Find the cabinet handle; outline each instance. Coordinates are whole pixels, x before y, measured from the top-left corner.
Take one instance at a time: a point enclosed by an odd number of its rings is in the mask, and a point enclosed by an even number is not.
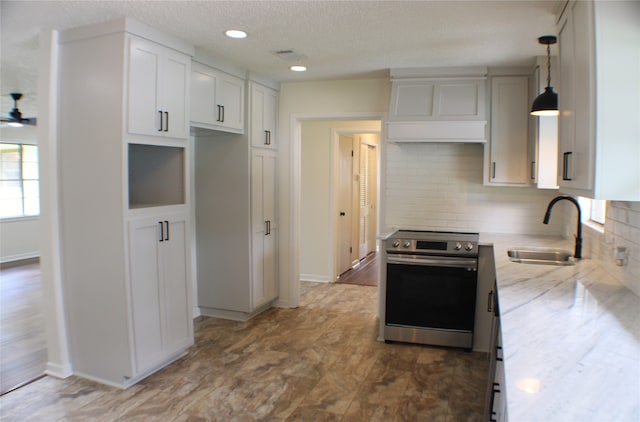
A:
[[[221,107],[222,112],[221,117],[222,115],[221,119],[221,122],[224,122],[225,120],[225,108],[223,104]]]
[[[169,113],[165,111],[164,113],[165,115],[165,125],[164,132],[168,132],[169,124]]]
[[[160,115],[160,126],[158,130],[159,131],[163,131],[163,112],[160,110],[158,110],[158,112]]]
[[[490,417],[489,421],[493,422],[497,422],[497,419],[495,419],[496,413],[494,410],[495,400],[495,395],[500,393],[499,389],[500,385],[499,383],[493,383],[492,396],[491,395],[490,413]]]
[[[221,120],[222,112],[222,107],[221,105],[217,105],[218,112],[217,121],[219,122],[223,121]]]
[[[495,179],[496,175],[496,162],[492,162],[492,179]]]
[[[568,181],[572,180],[572,179],[569,175],[570,156],[572,155],[572,152],[567,152],[563,153],[563,169],[562,176],[563,180]]]
[[[488,312],[493,312],[493,302],[494,304],[493,298],[494,292],[493,290],[488,293],[487,313]]]
[[[266,130],[265,131],[265,140],[264,144],[266,145],[270,145],[270,131]]]
[[[164,223],[166,227],[165,234],[165,241],[169,241],[170,240],[169,229],[169,222],[166,220],[165,219]]]
[[[164,236],[165,238],[164,231],[164,227],[163,222],[158,222],[158,223],[160,226],[160,236],[159,241],[162,242],[164,241]]]
[[[535,161],[531,161],[531,175],[530,173],[531,180],[535,180]]]
[[[498,361],[502,362],[503,361],[503,357],[502,348],[501,346],[496,346],[496,356],[495,360]],[[500,352],[500,358],[498,354],[498,353]]]
[[[265,230],[265,235],[270,235],[270,222],[271,221],[267,220],[265,222],[266,229]]]

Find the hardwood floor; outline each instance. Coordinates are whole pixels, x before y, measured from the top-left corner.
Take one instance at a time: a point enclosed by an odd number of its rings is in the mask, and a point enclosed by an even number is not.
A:
[[[24,265],[5,267],[0,271],[0,393],[2,394],[43,375],[47,360],[40,267],[37,262]]]
[[[349,284],[301,282],[301,307],[294,309],[271,309],[247,322],[240,322],[204,317],[196,319],[196,342],[185,357],[126,390],[106,386],[76,377],[60,380],[48,376],[0,397],[0,420],[9,421],[199,421],[481,421],[488,366],[487,355],[454,349],[405,344],[377,342],[377,289]]]
[[[379,261],[377,252],[372,252],[359,262],[359,266],[351,269],[340,275],[340,276],[336,282],[340,283],[373,286],[378,286],[379,270]]]

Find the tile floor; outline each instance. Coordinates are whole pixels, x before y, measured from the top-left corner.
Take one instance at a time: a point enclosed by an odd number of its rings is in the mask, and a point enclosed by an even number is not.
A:
[[[402,344],[386,344],[376,341],[376,287],[342,284],[306,283],[302,284],[301,306],[297,309],[272,309],[245,323],[202,317],[196,320],[196,343],[185,357],[125,391],[73,377],[63,380],[46,377],[0,397],[0,420],[5,421],[298,421],[481,421],[488,366],[486,354],[465,352],[461,350]]]

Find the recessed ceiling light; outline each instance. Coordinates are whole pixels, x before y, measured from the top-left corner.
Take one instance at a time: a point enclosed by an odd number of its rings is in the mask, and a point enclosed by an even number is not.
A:
[[[247,33],[245,31],[234,29],[230,29],[225,31],[225,35],[230,38],[242,39],[247,37]]]
[[[292,65],[291,67],[290,65],[290,70],[297,72],[303,72],[307,70],[307,67],[302,65]]]

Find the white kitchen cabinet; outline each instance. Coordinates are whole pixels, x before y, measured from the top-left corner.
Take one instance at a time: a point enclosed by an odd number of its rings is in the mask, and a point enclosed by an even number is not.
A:
[[[251,124],[247,134],[234,134],[209,131],[198,132],[195,137],[195,170],[198,306],[203,315],[239,320],[246,320],[269,308],[278,297],[278,248],[277,187],[277,152],[269,146],[252,147],[253,131],[263,131],[264,126]],[[264,90],[264,85],[250,84],[271,96],[278,90]]]
[[[194,61],[192,65],[191,82],[191,126],[234,133],[244,133],[244,110],[245,80]]]
[[[491,134],[490,139],[486,146],[485,161],[485,184],[503,186],[529,186],[530,175],[528,153],[528,126],[529,112],[528,75],[509,75],[507,76],[494,76],[490,77],[491,91]]]
[[[251,145],[254,147],[262,147],[274,149],[277,147],[277,127],[278,103],[279,93],[275,90],[254,82],[250,82],[250,102],[251,112],[250,117],[251,125],[250,129],[251,139]]]
[[[535,116],[529,115],[529,153],[531,182],[539,189],[558,189],[557,178],[558,132],[558,116]],[[529,104],[533,103],[534,99],[543,92],[547,84],[546,79],[547,58],[541,56],[536,59],[537,63],[530,78],[530,93]],[[552,83],[557,85],[558,78],[557,73],[558,65],[555,57],[551,57]]]
[[[189,134],[189,81],[191,60],[189,56],[154,42],[134,36],[128,36],[129,47],[128,56],[129,61],[128,76],[128,133],[135,135],[145,135],[159,137],[187,138]]]
[[[131,280],[130,286],[135,363],[135,373],[141,373],[149,370],[163,361],[165,357],[179,353],[193,344],[193,326],[191,318],[189,279],[187,262],[188,224],[185,215],[180,214],[160,215],[130,220],[129,225],[129,249]]]
[[[276,244],[278,229],[276,211],[276,156],[275,152],[262,149],[254,148],[252,153],[251,176],[252,241],[253,255],[252,288],[252,300],[254,309],[277,298],[276,273]]]
[[[183,355],[193,342],[191,307],[188,228],[189,191],[187,138],[168,137],[156,130],[154,135],[129,132],[129,124],[135,113],[130,113],[128,100],[135,90],[129,70],[138,67],[129,62],[129,40],[152,39],[188,56],[194,52],[191,46],[129,19],[120,20],[61,32],[58,75],[61,95],[57,122],[59,133],[59,153],[64,162],[60,171],[60,181],[65,188],[59,199],[63,231],[60,236],[67,333],[73,374],[122,388],[128,387]],[[160,233],[171,239],[159,242]]]
[[[638,122],[640,111],[638,96],[640,89],[640,73],[637,68],[640,61],[640,26],[637,18],[640,14],[640,2],[612,2],[570,1],[560,19],[559,34],[559,58],[560,62],[558,180],[561,192],[598,199],[640,201],[640,126]]]

